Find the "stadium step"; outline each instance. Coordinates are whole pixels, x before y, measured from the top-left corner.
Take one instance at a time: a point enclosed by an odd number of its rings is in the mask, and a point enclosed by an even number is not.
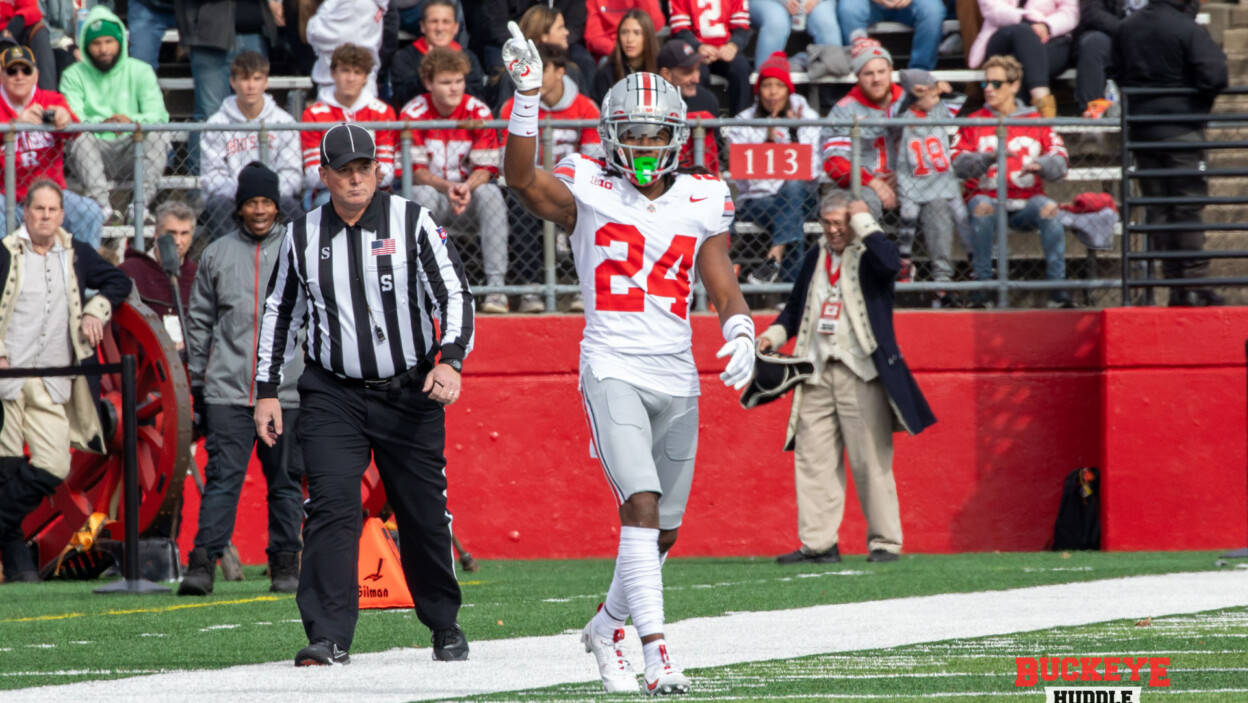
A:
[[[1226,53],[1231,86],[1239,86],[1248,84],[1248,50],[1227,50]]]
[[[1223,46],[1226,51],[1239,51],[1248,50],[1248,27],[1234,27],[1226,30],[1223,34]]]
[[[1248,192],[1248,177],[1241,178],[1219,177],[1209,178],[1210,195],[1216,197],[1241,196]]]

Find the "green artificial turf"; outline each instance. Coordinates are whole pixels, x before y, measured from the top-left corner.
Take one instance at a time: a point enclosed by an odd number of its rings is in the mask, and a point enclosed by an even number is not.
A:
[[[969,703],[987,700],[1043,701],[1045,686],[1060,685],[1102,689],[1113,686],[1142,686],[1140,701],[1179,700],[1185,703],[1225,703],[1248,700],[1248,608],[1151,619],[1144,622],[1122,621],[998,636],[688,670],[695,686],[686,700],[783,700],[787,702],[842,700],[936,700],[942,703]],[[1170,688],[1149,687],[1149,667],[1143,667],[1140,682],[1126,681],[1131,672],[1124,666],[1121,683],[1085,682],[1051,684],[1043,681],[1033,687],[1017,687],[1015,657],[1084,656],[1169,657]],[[637,694],[607,696],[596,682],[467,698],[459,700],[532,703],[581,701],[591,698],[604,701],[637,701]]]
[[[246,570],[248,580],[231,584],[218,579],[213,597],[95,595],[90,592],[99,582],[58,582],[0,585],[0,690],[179,669],[213,668],[288,659],[306,642],[293,596],[271,594],[258,566]],[[837,565],[778,566],[770,559],[669,559],[664,570],[666,610],[669,621],[741,611],[760,611],[944,593],[1002,589],[1147,574],[1215,569],[1216,552],[1168,552],[1164,553],[1022,553],[943,555],[907,555],[895,564],[869,564],[859,555]],[[614,567],[608,559],[569,561],[485,561],[477,574],[460,573],[465,605],[458,619],[471,640],[554,634],[582,627],[604,594]],[[363,611],[351,651],[357,653],[430,645],[429,634],[409,611]]]

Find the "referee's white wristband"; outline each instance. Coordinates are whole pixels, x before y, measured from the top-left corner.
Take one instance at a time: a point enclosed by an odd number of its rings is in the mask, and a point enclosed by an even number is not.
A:
[[[724,339],[729,342],[739,336],[746,336],[752,341],[755,336],[755,329],[752,317],[742,314],[731,316],[724,324],[722,330]]]
[[[538,133],[538,121],[540,97],[540,93],[532,95],[525,95],[516,90],[507,129],[511,134],[521,137],[536,137]]]

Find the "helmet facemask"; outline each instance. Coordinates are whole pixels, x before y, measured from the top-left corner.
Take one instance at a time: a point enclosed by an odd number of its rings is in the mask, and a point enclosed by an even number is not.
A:
[[[604,99],[599,132],[609,162],[625,174],[635,185],[644,186],[678,168],[680,152],[689,135],[689,129],[685,121],[685,106],[676,89],[656,74],[635,73],[618,82]]]
[[[662,175],[674,170],[678,164],[680,144],[673,144],[673,129],[671,125],[648,123],[616,123],[616,138],[610,155],[612,163],[623,171],[637,185],[647,185]]]

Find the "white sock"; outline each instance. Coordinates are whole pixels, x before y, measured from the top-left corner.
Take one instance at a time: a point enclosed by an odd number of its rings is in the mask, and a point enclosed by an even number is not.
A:
[[[600,637],[612,637],[615,630],[623,627],[629,616],[628,604],[623,592],[619,575],[619,566],[617,561],[616,571],[606,596],[603,606],[594,617],[595,631]],[[664,566],[670,551],[660,553],[660,569]]]
[[[646,673],[663,667],[663,652],[660,647],[666,648],[666,644],[665,639],[659,639],[648,643],[643,644],[643,651]]]
[[[595,634],[600,637],[607,638],[613,637],[615,631],[624,626],[629,614],[627,603],[624,597],[619,572],[618,560],[615,573],[603,604],[593,619]]]
[[[627,604],[629,613],[640,637],[663,633],[664,620],[661,563],[658,545],[658,528],[621,527],[620,544],[617,561],[617,576]]]

